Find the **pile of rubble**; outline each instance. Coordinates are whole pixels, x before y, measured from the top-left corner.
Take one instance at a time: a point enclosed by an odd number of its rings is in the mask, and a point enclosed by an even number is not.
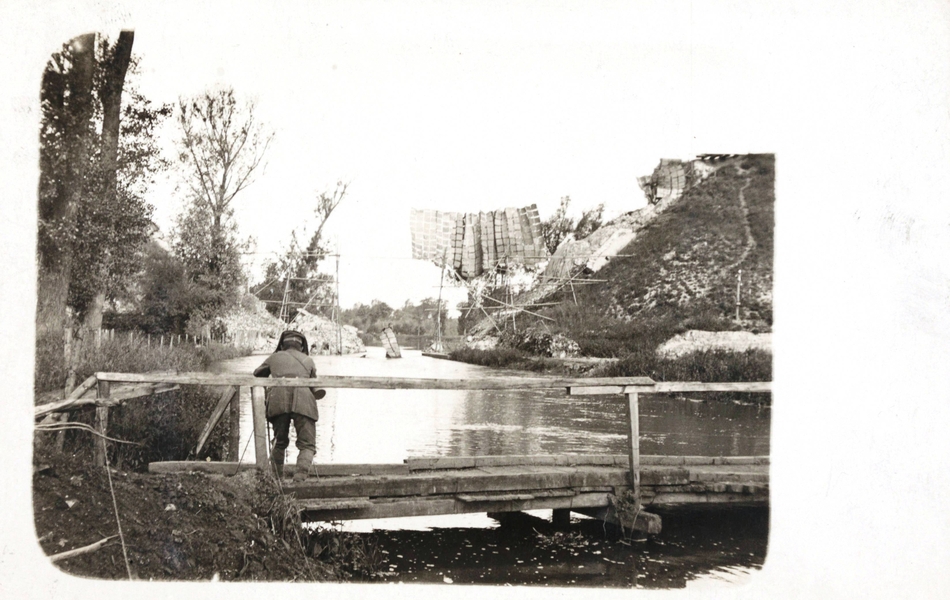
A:
[[[284,323],[266,310],[266,304],[250,294],[245,294],[237,307],[220,320],[224,327],[227,335],[235,344],[251,347],[256,350],[272,350],[281,331],[287,328]]]
[[[340,327],[335,323],[323,317],[312,314],[304,310],[299,310],[297,314],[288,327],[299,331],[304,334],[311,345],[310,354],[340,354],[340,345],[342,341],[342,354],[348,354],[365,352],[365,346],[359,337],[357,328],[346,324]]]

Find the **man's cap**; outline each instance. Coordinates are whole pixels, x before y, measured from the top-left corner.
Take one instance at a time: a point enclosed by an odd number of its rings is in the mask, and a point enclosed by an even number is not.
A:
[[[301,332],[294,330],[287,330],[282,332],[278,341],[276,351],[281,351],[283,343],[286,339],[295,339],[301,344],[301,351],[305,354],[309,354],[309,346],[305,337]]]

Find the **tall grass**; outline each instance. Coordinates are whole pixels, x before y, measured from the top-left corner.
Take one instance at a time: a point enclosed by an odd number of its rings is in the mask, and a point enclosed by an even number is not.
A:
[[[130,401],[110,409],[108,432],[110,436],[130,443],[110,443],[110,460],[122,468],[137,470],[146,468],[149,461],[182,460],[189,457],[218,399],[219,390],[200,386],[183,386],[178,390]],[[103,339],[98,347],[89,342],[83,344],[83,358],[77,369],[77,383],[97,372],[202,371],[216,361],[250,354],[250,349],[214,344],[197,347],[191,344],[159,347],[140,338],[117,335],[114,340]],[[48,343],[37,346],[35,384],[37,392],[62,389],[65,373],[62,347]],[[211,435],[202,455],[219,461],[229,454],[229,421],[223,418]],[[72,453],[91,454],[92,442],[89,433],[82,431],[70,431],[66,437],[64,449]],[[93,424],[95,409],[87,407],[70,414],[71,421]]]
[[[105,339],[97,346],[94,340],[85,340],[82,344],[82,358],[77,368],[77,384],[97,371],[120,372],[181,371],[204,371],[214,362],[251,354],[252,349],[247,347],[236,347],[215,343],[199,346],[186,342],[172,347],[167,344],[160,346],[157,340],[148,341],[140,336],[130,338],[128,334],[117,334],[113,339]],[[61,340],[47,337],[37,341],[34,386],[35,393],[62,389],[66,378],[66,368]]]

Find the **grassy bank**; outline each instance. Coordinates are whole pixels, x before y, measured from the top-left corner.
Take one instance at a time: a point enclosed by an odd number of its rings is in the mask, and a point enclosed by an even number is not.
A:
[[[520,350],[501,347],[492,350],[461,349],[452,352],[449,358],[462,362],[495,368],[537,372],[552,375],[603,377],[626,377],[645,376],[657,381],[750,382],[772,380],[772,355],[768,352],[754,350],[738,353],[715,350],[702,351],[676,358],[659,358],[651,347],[623,354],[618,360],[592,366],[580,372],[575,366],[553,358],[533,356]],[[706,393],[703,398],[768,403],[771,398],[770,394],[761,393]]]
[[[171,370],[178,371],[203,371],[214,362],[249,355],[253,349],[230,346],[216,343],[199,346],[186,343],[171,347],[167,345],[159,346],[155,340],[151,343],[141,337],[129,338],[125,332],[110,340],[105,339],[97,346],[92,339],[83,343],[82,359],[77,369],[77,384],[98,371],[123,372],[141,372]],[[37,341],[34,375],[34,392],[39,394],[61,388],[66,378],[66,367],[64,362],[62,341],[48,337]]]
[[[218,399],[216,390],[199,386],[183,386],[178,390],[125,403],[110,410],[109,435],[124,442],[110,445],[110,462],[120,468],[143,471],[149,462],[164,460],[181,460],[187,458],[196,445],[198,438]],[[83,359],[77,370],[77,384],[96,372],[203,371],[213,362],[250,354],[250,348],[236,348],[219,344],[200,346],[185,344],[174,347],[150,345],[144,340],[120,335],[112,340],[102,340],[98,348],[90,342],[84,345]],[[38,345],[36,356],[35,385],[38,401],[50,398],[42,392],[58,391],[66,378],[61,349],[54,344]],[[201,456],[221,460],[229,454],[229,423],[224,418],[213,432]],[[91,457],[92,441],[89,432],[71,429],[64,435],[64,451]],[[70,420],[86,424],[93,424],[95,408],[86,407],[71,413]],[[41,436],[41,442],[46,442],[48,436]]]
[[[105,469],[92,466],[93,435],[88,430],[72,429],[65,434],[63,452],[55,450],[56,433],[36,433],[33,458],[34,519],[41,547],[50,555],[91,544],[116,533],[116,520],[121,521],[126,549],[115,539],[94,552],[54,563],[63,571],[79,576],[107,579],[137,579],[246,581],[250,580],[317,581],[373,580],[378,574],[381,557],[371,539],[330,526],[305,527],[299,519],[299,507],[271,475],[253,472],[227,477],[194,473],[153,475],[146,473],[148,462],[190,459],[222,460],[230,454],[228,418],[221,419],[199,457],[192,456],[197,439],[218,400],[219,389],[199,386],[181,386],[178,390],[127,402],[109,410],[108,435],[115,440],[108,445],[111,480]],[[201,371],[217,361],[249,354],[250,350],[221,345],[162,347],[122,335],[113,340],[103,340],[99,348],[87,348],[78,372],[78,382],[97,371],[138,372],[163,370]],[[62,350],[50,347],[37,349],[37,389],[59,387],[65,374],[61,364]],[[69,414],[71,423],[93,424],[95,409],[89,406]]]

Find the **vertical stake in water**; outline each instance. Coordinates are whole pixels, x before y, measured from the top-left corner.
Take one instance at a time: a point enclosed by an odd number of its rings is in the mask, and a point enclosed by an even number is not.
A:
[[[436,347],[438,352],[444,352],[441,335],[442,331],[441,320],[441,305],[443,284],[444,280],[445,264],[446,256],[445,258],[445,250],[443,253],[440,277],[440,281],[439,294],[437,306],[437,345]]]
[[[251,388],[252,411],[255,445],[256,463],[258,469],[262,471],[268,469],[268,458],[267,454],[268,448],[266,420],[265,397],[264,388],[259,386],[255,386]]]
[[[338,252],[336,255],[336,274],[335,278],[336,290],[336,300],[335,298],[336,310],[339,354],[343,356],[342,337],[342,326],[339,293],[339,263],[340,257]]]
[[[640,467],[639,434],[638,393],[627,393],[629,425],[629,454],[630,482],[639,509],[640,499]]]

